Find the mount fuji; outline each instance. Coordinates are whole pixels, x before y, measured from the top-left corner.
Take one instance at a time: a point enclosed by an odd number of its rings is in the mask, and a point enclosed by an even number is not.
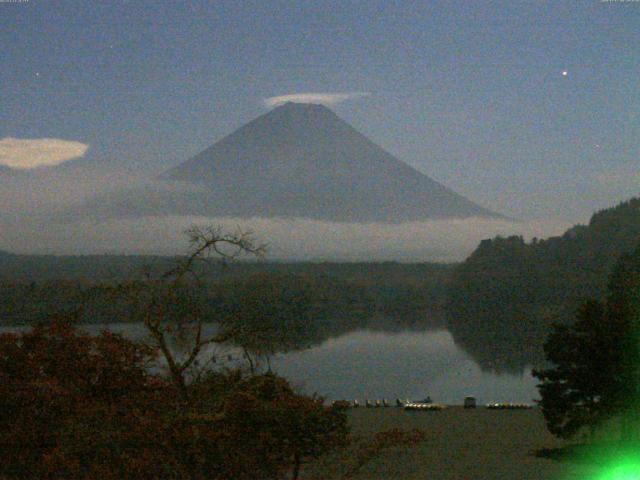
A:
[[[255,119],[192,158],[164,173],[162,179],[183,181],[204,187],[208,190],[209,204],[195,206],[190,213],[233,216],[300,217],[334,221],[367,222],[377,221],[394,223],[435,218],[501,217],[449,189],[396,158],[371,141],[323,105],[287,103]]]

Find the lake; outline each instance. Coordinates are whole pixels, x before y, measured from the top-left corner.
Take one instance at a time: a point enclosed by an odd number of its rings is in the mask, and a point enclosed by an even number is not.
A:
[[[539,397],[535,386],[537,381],[528,372],[523,375],[499,374],[483,371],[466,353],[456,346],[450,333],[443,329],[436,330],[391,332],[362,329],[349,332],[326,340],[305,350],[276,355],[271,361],[271,366],[274,371],[290,380],[292,384],[307,393],[317,393],[329,399],[358,399],[362,404],[366,398],[372,400],[385,398],[392,401],[396,398],[418,400],[429,396],[436,402],[451,404],[461,404],[464,397],[469,395],[477,397],[479,403],[500,402],[529,402]],[[144,325],[115,323],[103,325],[87,325],[82,327],[92,333],[96,333],[105,328],[134,339],[145,337]],[[240,356],[237,350],[229,348],[222,350],[205,352],[205,356],[215,353],[221,361],[240,362]],[[0,332],[15,331],[23,329],[18,327],[2,327]]]

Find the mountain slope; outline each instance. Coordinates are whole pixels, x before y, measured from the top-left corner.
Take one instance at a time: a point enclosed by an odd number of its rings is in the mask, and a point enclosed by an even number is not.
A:
[[[198,201],[190,202],[186,212],[184,202],[175,212],[175,205],[165,205],[175,213],[239,216],[289,217],[293,216],[326,220],[366,222],[370,221],[399,222],[434,218],[495,217],[499,216],[473,203],[392,156],[357,131],[327,108],[320,105],[287,103],[252,121],[199,154],[161,176],[166,180],[177,180],[206,187],[206,192],[200,192]]]
[[[457,267],[452,279],[447,310],[448,324],[456,342],[468,352],[484,367],[489,369],[518,371],[527,366],[543,361],[542,345],[552,323],[571,321],[578,306],[587,298],[604,298],[608,276],[618,257],[634,250],[640,241],[640,196],[612,208],[595,213],[587,226],[577,226],[568,230],[563,236],[525,243],[521,237],[499,238],[483,241],[467,260]]]

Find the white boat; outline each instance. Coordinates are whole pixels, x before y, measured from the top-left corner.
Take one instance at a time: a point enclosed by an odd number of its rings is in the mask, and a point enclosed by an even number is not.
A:
[[[443,404],[439,404],[431,402],[409,402],[404,405],[404,410],[417,411],[439,411],[448,408]]]
[[[533,407],[532,405],[523,403],[510,403],[490,403],[486,405],[486,409],[506,410],[523,409],[532,409]]]

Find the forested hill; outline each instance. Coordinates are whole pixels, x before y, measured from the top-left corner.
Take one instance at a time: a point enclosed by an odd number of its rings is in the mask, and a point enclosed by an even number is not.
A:
[[[589,297],[601,298],[605,293],[608,275],[620,254],[632,252],[640,240],[640,198],[634,198],[615,207],[595,213],[587,226],[575,226],[561,236],[527,243],[520,237],[498,238],[483,241],[466,261],[457,266],[451,281],[447,309],[447,322],[456,342],[468,352],[485,368],[494,370],[520,371],[526,366],[542,362],[542,345],[552,323],[570,321],[580,302]]]
[[[322,312],[318,316],[355,317],[378,322],[378,317],[395,320],[395,328],[443,327],[447,285],[454,265],[424,263],[406,264],[391,262],[369,263],[284,263],[260,261],[222,263],[214,262],[199,265],[200,278],[206,282],[212,296],[221,301],[237,297],[234,290],[250,291],[245,284],[271,285],[274,292],[303,288],[310,298],[314,298],[314,311]],[[91,287],[98,285],[113,285],[140,277],[142,271],[161,273],[174,267],[176,258],[143,256],[79,256],[13,255],[0,252],[0,324],[24,324],[44,320],[54,311],[74,311],[81,302],[87,313],[83,321],[97,323],[122,321],[117,311]],[[391,323],[387,321],[383,328],[391,327]],[[91,302],[90,309],[85,302]]]

